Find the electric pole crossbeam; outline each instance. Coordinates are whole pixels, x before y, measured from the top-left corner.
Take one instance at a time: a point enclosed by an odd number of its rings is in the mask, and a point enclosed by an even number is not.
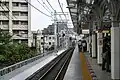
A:
[[[56,53],[57,49],[57,22],[60,22],[62,21],[66,23],[67,25],[67,21],[70,21],[68,19],[62,20],[61,18],[61,21],[60,21],[57,19],[57,15],[66,15],[62,13],[63,12],[56,13],[58,12],[54,11],[54,29],[55,41],[54,50]],[[69,14],[65,14],[67,15]]]

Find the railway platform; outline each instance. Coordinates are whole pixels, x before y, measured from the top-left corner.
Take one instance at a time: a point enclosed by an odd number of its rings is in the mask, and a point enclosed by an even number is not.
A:
[[[98,65],[97,63],[97,59],[93,58],[90,57],[88,52],[85,52],[84,54],[87,62],[88,64],[88,68],[90,72],[91,76],[92,74],[94,78],[96,77],[97,80],[112,80],[111,77],[111,73],[110,72],[102,71],[102,66]],[[94,75],[95,75],[96,76],[94,76]]]
[[[90,57],[88,52],[83,52],[85,53],[81,52],[78,52],[78,46],[76,46],[75,50],[72,57],[69,65],[65,75],[64,78],[64,80],[111,80],[111,74],[105,71],[102,71],[101,66],[97,64],[97,60]]]
[[[81,65],[80,61],[79,56],[80,55],[78,51],[78,48],[77,45],[74,51],[70,62],[68,68],[64,77],[64,80],[82,80],[82,74],[81,69]]]

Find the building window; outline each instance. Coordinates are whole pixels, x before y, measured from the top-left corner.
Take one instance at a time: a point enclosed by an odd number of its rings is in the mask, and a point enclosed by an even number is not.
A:
[[[44,37],[41,37],[41,39],[44,39]]]
[[[54,45],[54,42],[51,43]]]
[[[21,3],[21,7],[28,7],[28,4],[26,3]]]
[[[28,25],[28,22],[26,21],[21,21],[21,25]]]
[[[16,35],[14,34],[19,34],[19,31],[17,30],[13,30],[13,34]]]
[[[26,31],[21,31],[22,34],[28,34],[28,33],[27,29]]]
[[[19,3],[13,3],[13,7],[19,7]]]
[[[53,39],[55,39],[54,36]]]
[[[8,25],[10,23],[7,21],[2,21],[3,26],[4,25]]]
[[[2,6],[2,3],[0,3],[0,6]]]
[[[21,12],[21,16],[28,16],[28,13],[26,12]]]
[[[2,12],[0,12],[0,16],[2,16]]]
[[[51,42],[49,42],[49,45],[51,45]]]
[[[41,45],[44,45],[44,42],[41,42]]]
[[[2,25],[2,21],[0,21],[0,25]]]
[[[13,16],[19,16],[19,12],[13,12]]]
[[[0,16],[8,16],[9,14],[9,12],[5,11],[3,12],[2,10],[0,13]]]
[[[14,26],[15,25],[19,25],[19,21],[13,21]]]
[[[51,39],[51,37],[48,38]]]
[[[4,17],[5,16],[8,16],[9,14],[9,12],[3,12]]]
[[[4,2],[0,4],[2,5],[0,6],[4,6],[9,7],[9,3],[8,2]]]

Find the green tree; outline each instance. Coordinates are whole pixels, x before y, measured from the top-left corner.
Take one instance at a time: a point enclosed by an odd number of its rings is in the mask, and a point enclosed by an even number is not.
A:
[[[1,29],[0,30],[0,61],[5,61],[6,59],[4,55],[5,46],[11,42],[11,37],[13,36],[10,36],[8,32],[6,32]]]
[[[11,38],[12,36],[8,33],[10,32],[6,32],[1,29],[0,30],[0,45],[5,45],[11,42],[12,41]]]
[[[29,45],[25,44],[13,43],[9,43],[13,40],[11,40],[12,35],[11,37],[8,32],[5,32],[0,29],[0,65],[4,64],[2,65],[8,66],[13,64],[24,60],[35,56],[36,56],[35,52],[36,54],[35,50],[34,50],[27,46]]]

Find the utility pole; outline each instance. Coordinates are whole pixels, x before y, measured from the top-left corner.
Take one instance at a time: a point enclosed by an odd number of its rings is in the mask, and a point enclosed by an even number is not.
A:
[[[56,20],[57,22],[56,13],[56,9],[54,12],[54,29],[55,41],[54,49],[55,53],[57,49],[57,24]]]
[[[57,30],[57,15],[65,15],[61,12],[56,12],[56,10],[54,10],[54,32],[55,38],[54,51],[58,50],[57,49],[57,44],[58,46],[57,40],[58,42],[57,37],[57,33],[58,35]],[[67,19],[66,22],[68,21]],[[66,15],[68,15],[67,13]]]
[[[43,36],[43,55],[45,52],[44,53],[45,48],[44,50],[45,46],[45,33]]]

